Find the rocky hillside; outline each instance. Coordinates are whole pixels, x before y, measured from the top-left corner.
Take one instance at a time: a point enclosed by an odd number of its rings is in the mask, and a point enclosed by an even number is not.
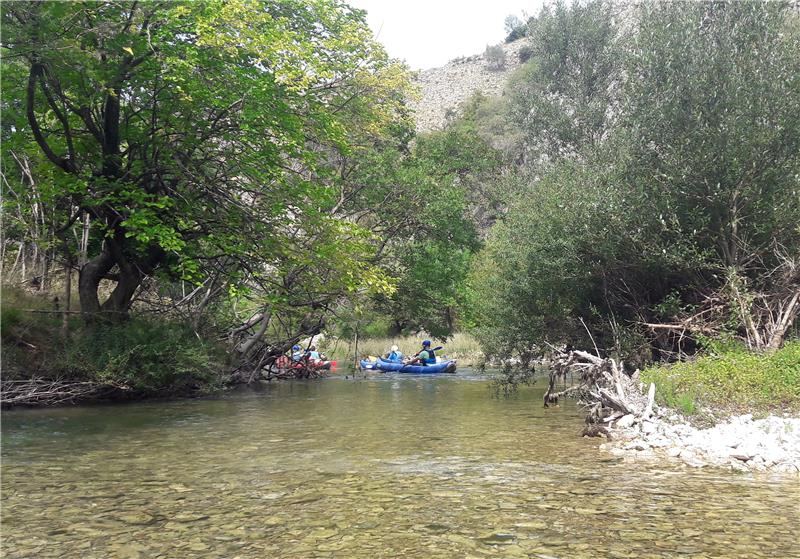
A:
[[[448,110],[456,110],[460,103],[479,91],[488,95],[500,95],[509,76],[520,64],[519,51],[525,43],[524,39],[508,44],[501,44],[506,56],[505,68],[498,70],[490,69],[484,53],[452,60],[442,67],[425,70],[418,75],[416,82],[420,89],[421,97],[413,105],[416,115],[416,127],[418,132],[435,130],[443,127]]]

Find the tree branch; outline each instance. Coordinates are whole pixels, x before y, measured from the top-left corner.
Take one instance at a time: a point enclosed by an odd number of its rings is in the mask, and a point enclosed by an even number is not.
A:
[[[74,174],[74,170],[69,161],[62,157],[59,157],[52,149],[43,135],[34,111],[36,81],[42,78],[43,72],[43,65],[39,62],[34,62],[31,66],[27,87],[26,109],[27,119],[31,127],[34,138],[37,143],[44,153],[47,158],[55,165],[66,172]]]

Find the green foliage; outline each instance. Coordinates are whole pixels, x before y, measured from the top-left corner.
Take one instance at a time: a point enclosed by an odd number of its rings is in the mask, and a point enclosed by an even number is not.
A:
[[[509,83],[510,118],[525,133],[527,159],[537,163],[585,152],[593,148],[605,138],[615,111],[615,84],[618,80],[620,50],[617,45],[613,6],[605,0],[593,0],[586,2],[575,1],[569,7],[563,2],[546,5],[536,19],[532,18],[528,25],[527,63]]]
[[[464,284],[471,257],[479,245],[475,221],[469,210],[475,206],[473,186],[498,166],[501,157],[465,125],[461,124],[444,131],[420,136],[409,153],[387,149],[369,154],[364,165],[358,167],[354,180],[371,185],[369,190],[362,190],[353,201],[353,210],[363,214],[365,207],[375,207],[376,229],[381,231],[381,265],[387,275],[395,278],[394,292],[374,295],[369,312],[379,317],[391,317],[393,332],[425,330],[435,337],[445,337],[455,330],[464,300]]]
[[[664,222],[664,230],[705,255],[716,272],[731,265],[759,273],[750,261],[757,253],[768,268],[776,263],[771,246],[776,242],[793,252],[800,244],[796,222],[800,212],[800,69],[800,33],[787,24],[794,16],[783,3],[744,2],[702,3],[685,4],[645,3],[639,8],[639,30],[631,40],[625,69],[635,79],[627,80],[622,115],[628,152],[626,173],[634,195]]]
[[[579,166],[565,166],[536,183],[536,187],[510,207],[504,219],[491,230],[484,249],[475,260],[469,279],[472,322],[476,324],[476,334],[490,355],[510,352],[525,353],[532,351],[544,340],[557,340],[577,336],[581,327],[577,319],[590,294],[591,276],[581,255],[594,240],[590,236],[597,231],[591,220],[600,217],[584,211],[593,207],[592,202],[575,195],[593,178],[583,175]],[[597,269],[602,269],[602,262],[596,262]],[[575,232],[586,235],[582,239]]]
[[[116,266],[121,281],[102,309],[123,315],[143,274],[200,282],[208,276],[223,274],[227,282],[257,287],[263,301],[272,302],[276,313],[299,304],[297,299],[318,302],[356,291],[391,292],[391,282],[373,260],[378,240],[370,229],[338,211],[353,185],[344,179],[341,161],[384,143],[408,141],[410,126],[404,99],[409,83],[407,69],[389,59],[364,22],[365,13],[333,0],[232,1],[148,3],[47,2],[3,4],[4,44],[11,63],[3,74],[4,116],[10,100],[30,98],[33,112],[3,124],[4,143],[32,165],[41,198],[48,203],[49,229],[59,234],[63,252],[70,252],[72,215],[88,213],[92,220],[90,255],[99,278]],[[80,304],[88,314],[101,310],[87,277]],[[20,192],[25,198],[33,187],[20,176]],[[16,167],[4,151],[4,167]],[[303,281],[303,294],[295,293]]]
[[[195,391],[206,391],[219,387],[222,381],[220,352],[213,345],[199,341],[191,330],[184,326],[167,322],[154,323],[148,320],[134,319],[128,322],[103,328],[88,328],[73,335],[73,340],[51,364],[51,374],[69,378],[89,378],[105,382],[124,385],[141,395],[185,394]]]
[[[22,322],[22,312],[16,308],[11,308],[5,305],[0,310],[0,323],[4,330],[18,328]]]
[[[769,293],[777,281],[776,266],[800,257],[800,120],[800,36],[795,16],[785,4],[751,2],[645,3],[635,10],[630,32],[622,35],[613,5],[602,1],[549,5],[530,26],[533,56],[511,79],[505,114],[509,122],[525,136],[513,169],[498,180],[507,210],[488,235],[484,250],[473,261],[468,289],[476,332],[487,349],[527,352],[546,342],[589,342],[579,319],[583,317],[601,348],[621,350],[623,345],[637,346],[642,337],[631,331],[638,323],[670,319],[697,308],[711,291],[722,292],[731,277],[740,277],[749,290]],[[724,328],[734,332],[742,328],[741,317],[734,317]],[[480,127],[478,135],[492,134]]]
[[[61,330],[62,320],[58,313],[30,313],[30,309],[46,310],[47,300],[4,289],[2,313],[3,373],[6,379],[33,377],[106,383],[127,389],[132,397],[159,395],[180,395],[213,391],[223,384],[224,356],[219,347],[212,342],[200,340],[192,330],[184,325],[163,320],[137,319],[100,327],[83,325],[79,319],[71,320],[69,337],[65,339]]]
[[[500,70],[505,68],[507,58],[502,45],[487,45],[484,55],[488,69],[491,70]]]
[[[642,381],[656,383],[658,400],[668,406],[680,409],[687,414],[693,413],[699,405],[709,405],[733,409],[748,407],[768,408],[795,407],[800,403],[800,342],[792,341],[773,354],[756,354],[749,352],[741,345],[734,346],[729,343],[724,344],[725,349],[693,360],[666,366],[651,367],[642,372]]]

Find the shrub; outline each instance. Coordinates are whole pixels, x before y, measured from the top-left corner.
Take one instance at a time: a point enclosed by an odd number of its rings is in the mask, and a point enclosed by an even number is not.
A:
[[[122,324],[100,328],[88,328],[79,334],[52,363],[53,373],[69,377],[92,377],[98,380],[125,385],[138,392],[145,394],[160,394],[179,393],[212,387],[219,383],[219,356],[211,345],[198,340],[190,329],[182,325],[173,323],[160,323],[139,319],[135,319]]]
[[[61,330],[62,319],[60,314],[26,312],[22,310],[43,306],[37,299],[26,294],[4,290],[2,314],[2,362],[4,379],[21,379],[34,377],[81,381],[98,381],[129,387],[132,395],[172,395],[214,389],[222,383],[223,351],[213,343],[199,339],[192,329],[181,323],[162,320],[135,318],[119,324],[96,326],[85,325],[77,315],[71,319],[69,337],[65,339]]]
[[[506,67],[506,55],[502,45],[495,45],[491,46],[487,45],[484,56],[489,70],[500,70]]]
[[[533,48],[528,45],[524,45],[526,46],[521,47],[519,51],[518,50],[518,55],[520,63],[525,63],[533,56],[534,52]]]
[[[678,363],[668,366],[658,366],[647,369],[642,373],[642,380],[656,383],[658,399],[667,406],[680,409],[687,413],[692,413],[698,404],[730,408],[753,407],[773,408],[782,407],[794,407],[800,404],[800,341],[791,341],[774,354],[760,354],[749,352],[742,346],[723,345],[724,350],[703,356],[691,361]]]

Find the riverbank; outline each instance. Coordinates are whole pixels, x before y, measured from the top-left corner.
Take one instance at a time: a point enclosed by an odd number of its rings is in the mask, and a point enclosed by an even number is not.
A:
[[[618,419],[611,434],[613,441],[600,447],[613,453],[636,459],[676,459],[692,467],[714,466],[739,471],[768,471],[800,474],[800,342],[792,341],[775,353],[761,355],[744,351],[739,346],[671,366],[657,366],[644,371],[641,376],[640,390],[654,382],[657,403],[653,408],[653,414],[646,418],[627,416]]]
[[[65,323],[62,313],[55,310],[49,297],[39,297],[19,291],[4,289],[2,293],[2,403],[3,407],[20,406],[39,406],[186,397],[210,394],[224,387],[224,351],[212,340],[202,339],[188,326],[175,321],[138,317],[117,324],[87,325],[75,314],[69,314]]]

